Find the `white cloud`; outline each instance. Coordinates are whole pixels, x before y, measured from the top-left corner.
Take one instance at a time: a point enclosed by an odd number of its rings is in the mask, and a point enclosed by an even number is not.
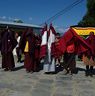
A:
[[[9,17],[4,16],[0,16],[0,20],[9,21],[17,21],[22,19],[16,18],[18,17],[13,17],[9,16]]]
[[[2,19],[6,19],[6,16],[2,16]]]
[[[0,19],[6,19],[8,17],[4,16],[1,16]]]

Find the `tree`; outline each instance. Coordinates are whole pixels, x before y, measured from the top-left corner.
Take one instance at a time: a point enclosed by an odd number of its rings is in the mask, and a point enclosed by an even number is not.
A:
[[[95,0],[87,0],[87,11],[85,15],[82,20],[77,24],[80,26],[90,26],[88,27],[93,26],[95,26]]]
[[[20,23],[23,23],[23,21],[19,19],[17,19],[12,22]]]

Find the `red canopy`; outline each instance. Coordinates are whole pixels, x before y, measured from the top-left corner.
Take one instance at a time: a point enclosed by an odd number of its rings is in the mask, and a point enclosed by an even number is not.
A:
[[[58,46],[58,50],[61,51],[61,52],[63,55],[66,50],[67,46],[70,42],[74,42],[75,46],[75,53],[78,54],[85,52],[88,50],[91,50],[90,46],[82,39],[84,38],[81,38],[71,27],[62,37],[59,41],[59,45],[61,46]]]

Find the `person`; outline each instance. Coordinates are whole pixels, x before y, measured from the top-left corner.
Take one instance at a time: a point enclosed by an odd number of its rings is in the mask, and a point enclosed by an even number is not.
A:
[[[56,70],[55,69],[55,64],[54,51],[55,53],[54,48],[54,44],[55,40],[56,32],[53,26],[52,25],[51,23],[48,31],[47,29],[47,25],[46,24],[42,31],[42,39],[40,51],[40,58],[44,60],[43,65],[43,69],[45,74],[54,74]]]
[[[85,57],[84,58],[86,58],[85,60],[87,60],[87,62],[86,62],[86,73],[85,73],[86,76],[89,76],[90,75],[90,76],[93,76],[93,66],[95,66],[95,64],[94,64],[94,58],[95,58],[95,35],[94,35],[94,32],[90,32],[89,36],[85,40],[91,46],[91,50],[88,50],[84,55]],[[86,58],[87,57],[87,58]]]
[[[35,37],[33,33],[33,29],[31,28],[27,28],[23,34],[22,35],[20,40],[19,47],[22,51],[23,53],[24,51],[24,57],[25,55],[24,62],[24,66],[26,70],[26,72],[31,72],[32,74],[34,70],[34,66],[35,52]]]
[[[18,44],[16,46],[13,51],[13,54],[16,55],[17,55],[17,60],[18,58],[17,62],[21,62],[21,50],[19,48],[20,36],[18,32],[15,33],[15,37],[16,39]]]
[[[1,49],[1,37],[0,39],[0,51]]]
[[[12,51],[13,51],[13,50],[17,44],[17,42],[12,31],[8,28],[4,30],[1,34],[1,47],[2,61],[2,68],[6,71],[10,70],[11,71],[14,69],[15,65],[15,64]]]
[[[65,74],[70,73],[72,76],[74,69],[75,71],[76,67],[75,56],[79,54],[83,53],[89,50],[90,50],[90,46],[84,41],[86,40],[82,40],[84,39],[80,37],[73,29],[74,28],[68,28],[70,29],[66,32],[64,34],[60,39],[58,43],[59,43],[59,45],[57,49],[64,55],[64,66],[65,64],[64,69],[65,69],[67,70],[63,73]]]
[[[35,34],[35,66],[34,67],[35,71],[39,71],[40,69],[40,51],[41,39],[40,35]]]
[[[64,70],[67,72],[64,74],[70,73],[72,75],[73,72],[76,66],[76,62],[75,59],[76,55],[75,54],[75,45],[73,41],[73,40],[67,45],[66,52],[64,54],[64,66],[65,64]]]
[[[57,33],[55,37],[55,53],[54,51],[55,55],[55,59],[56,67],[60,67],[61,66],[60,61],[61,58],[60,55],[61,54],[60,51],[57,50],[57,46],[59,46],[59,43],[58,42],[60,38],[60,33]]]

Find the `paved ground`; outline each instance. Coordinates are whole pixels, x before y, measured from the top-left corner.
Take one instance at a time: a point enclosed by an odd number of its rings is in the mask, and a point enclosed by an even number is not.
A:
[[[74,76],[68,75],[63,75],[63,73],[62,71],[56,74],[51,74],[47,75],[43,73],[43,71],[38,72],[38,73],[36,72],[32,74],[28,73],[26,73],[24,68],[20,67],[21,66],[24,64],[16,64],[17,70],[12,72],[4,72],[1,68],[0,71],[0,96],[95,96],[95,76],[91,77],[85,77],[85,66],[81,63],[83,62],[77,62],[77,67],[79,67],[79,69],[78,73],[73,75]],[[1,63],[1,59],[0,61]]]

